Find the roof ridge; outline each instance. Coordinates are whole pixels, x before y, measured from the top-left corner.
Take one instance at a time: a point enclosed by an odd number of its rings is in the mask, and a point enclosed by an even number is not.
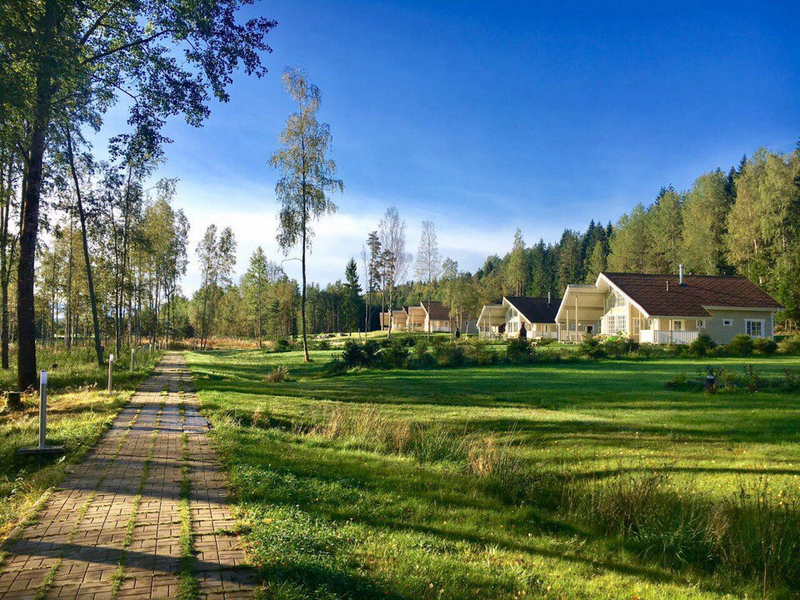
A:
[[[672,277],[679,278],[679,273],[661,273],[663,274],[653,273],[623,272],[624,271],[602,271],[602,274],[607,276],[616,275],[624,275],[644,277]],[[735,279],[751,281],[747,277],[740,275],[714,275],[696,274],[684,273],[684,278],[690,277],[697,278],[720,279]]]

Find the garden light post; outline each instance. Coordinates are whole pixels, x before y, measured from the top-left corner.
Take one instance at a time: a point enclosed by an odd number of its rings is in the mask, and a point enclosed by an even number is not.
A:
[[[39,444],[38,449],[43,450],[46,446],[46,415],[47,393],[47,383],[48,371],[41,371],[40,376],[40,400],[39,407],[40,411],[39,420]]]
[[[114,356],[112,353],[109,357],[108,378],[108,394],[112,394],[113,380],[113,370]]]
[[[48,371],[40,371],[40,378],[39,418],[39,427],[38,446],[21,448],[17,450],[18,454],[29,455],[49,455],[58,454],[63,451],[64,446],[48,446],[46,442],[46,434],[47,420],[46,416],[47,410],[47,395]]]

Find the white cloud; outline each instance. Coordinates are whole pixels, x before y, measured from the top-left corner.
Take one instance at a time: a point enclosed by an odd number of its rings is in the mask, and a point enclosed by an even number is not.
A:
[[[204,185],[181,182],[179,187],[175,205],[184,210],[191,224],[190,241],[190,264],[182,285],[186,294],[196,291],[200,281],[195,249],[205,230],[212,222],[220,228],[231,227],[238,242],[236,274],[238,278],[247,268],[250,255],[260,245],[269,258],[278,262],[285,259],[276,242],[278,206],[271,188],[249,185],[240,187]],[[414,253],[419,241],[422,220],[429,219],[436,223],[441,254],[457,261],[461,269],[473,271],[480,267],[489,254],[504,254],[510,247],[515,226],[510,223],[494,222],[459,211],[440,212],[430,207],[403,209],[410,204],[397,200],[401,215],[407,222],[407,249]],[[378,222],[389,203],[370,201],[347,195],[336,199],[340,207],[340,211],[313,224],[315,234],[308,263],[308,280],[324,284],[343,278],[346,262],[353,256],[360,264],[360,251],[368,233],[378,228]],[[300,262],[287,260],[283,266],[290,277],[300,278]],[[291,250],[288,257],[298,256],[297,250]],[[375,211],[363,207],[376,206]]]

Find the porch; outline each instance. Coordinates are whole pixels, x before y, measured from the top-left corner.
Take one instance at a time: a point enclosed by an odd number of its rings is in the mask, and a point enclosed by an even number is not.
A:
[[[571,284],[567,287],[556,317],[558,329],[557,338],[560,342],[571,343],[577,343],[583,341],[586,337],[600,333],[600,321],[604,312],[604,292],[593,285]]]
[[[424,331],[425,329],[426,319],[427,315],[424,309],[420,306],[409,306],[406,308],[407,314],[407,321],[406,325],[408,330],[413,331]]]
[[[477,328],[479,337],[494,339],[502,337],[505,332],[506,318],[506,310],[504,306],[500,304],[494,304],[490,305],[484,305],[477,321]]]
[[[639,342],[645,344],[656,344],[660,345],[675,344],[689,344],[697,338],[699,331],[695,330],[664,330],[644,329],[639,331]]]

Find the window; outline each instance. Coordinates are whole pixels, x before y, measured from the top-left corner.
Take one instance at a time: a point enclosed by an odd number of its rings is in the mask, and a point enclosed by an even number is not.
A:
[[[682,331],[683,329],[683,321],[679,320],[674,320],[673,323],[673,330],[676,331]]]
[[[764,321],[760,320],[745,320],[745,326],[747,335],[754,337],[763,337]]]
[[[606,333],[612,335],[622,332],[627,331],[627,317],[624,315],[610,315],[606,317]]]
[[[608,309],[618,307],[622,307],[626,306],[626,302],[625,297],[621,294],[617,292],[613,292],[607,299],[607,305]]]
[[[702,319],[698,319],[696,322],[696,327],[697,329],[701,329],[705,328],[705,320]]]
[[[733,324],[733,320],[731,319],[724,319],[722,323],[724,327],[725,326],[732,326]]]

